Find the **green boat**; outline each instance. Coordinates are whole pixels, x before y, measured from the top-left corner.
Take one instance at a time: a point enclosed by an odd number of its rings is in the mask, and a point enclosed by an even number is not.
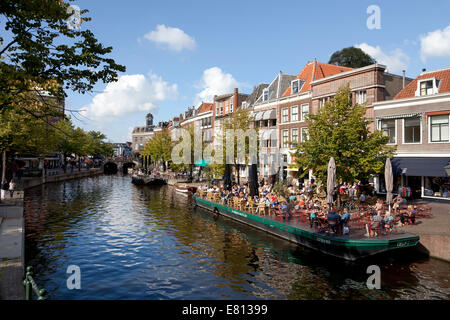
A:
[[[351,230],[349,234],[345,235],[330,234],[318,231],[304,224],[298,222],[293,219],[282,221],[273,216],[262,216],[246,212],[217,203],[194,195],[193,199],[196,205],[212,212],[216,215],[221,215],[248,225],[297,244],[302,245],[329,255],[352,261],[390,251],[416,247],[419,241],[419,236],[406,232],[401,231],[370,238],[364,237],[364,230]]]

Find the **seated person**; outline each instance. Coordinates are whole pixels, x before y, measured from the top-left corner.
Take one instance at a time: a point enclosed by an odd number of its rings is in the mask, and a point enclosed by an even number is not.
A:
[[[362,203],[364,203],[366,199],[365,192],[361,193],[361,194],[359,198],[359,201]]]
[[[348,208],[344,208],[343,210],[343,214],[341,216],[341,223],[344,227],[345,226],[347,225],[349,221],[351,216],[349,212]]]
[[[289,215],[289,212],[287,203],[284,201],[283,201],[280,208],[281,208],[281,211],[283,218],[287,219]]]
[[[384,217],[384,223],[385,229],[391,230],[393,227],[394,221],[394,217],[389,214],[387,211]]]
[[[316,229],[318,225],[317,213],[316,210],[311,210],[309,218],[310,222],[310,226],[312,229],[313,223]]]
[[[410,224],[415,224],[415,221],[416,211],[411,204],[410,206],[409,204],[408,209],[408,213],[409,221],[412,223]]]
[[[292,194],[289,196],[289,199],[291,202],[296,200],[297,199],[296,195]]]
[[[374,231],[378,228],[382,229],[383,227],[382,222],[383,224],[383,218],[381,215],[381,211],[378,211],[377,215],[373,216],[371,220],[372,220],[370,224],[366,224],[366,232],[368,233],[364,234],[368,237],[370,237],[374,235],[377,236],[377,233]]]
[[[340,221],[340,217],[333,208],[329,205],[328,204],[329,212],[327,215],[327,221],[328,225],[332,228],[333,232],[336,232],[336,227],[339,223]]]
[[[408,213],[403,210],[400,210],[399,216],[400,222],[399,220],[399,225],[402,226],[408,224],[409,220],[408,222],[409,218]]]

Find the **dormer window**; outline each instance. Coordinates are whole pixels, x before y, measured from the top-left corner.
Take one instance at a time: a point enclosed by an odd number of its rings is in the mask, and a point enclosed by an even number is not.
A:
[[[247,107],[247,103],[248,102],[244,101],[242,103],[242,109],[246,109]]]
[[[430,95],[433,93],[433,81],[431,80],[427,80],[429,81],[424,81],[420,83],[420,94],[421,96]]]
[[[298,79],[291,81],[291,90],[292,94],[295,94],[299,92],[299,81]]]
[[[269,99],[269,91],[268,89],[264,89],[263,92],[263,101],[268,101]]]
[[[415,96],[426,96],[435,94],[439,93],[440,79],[433,78],[431,79],[419,80],[417,89],[415,93]]]

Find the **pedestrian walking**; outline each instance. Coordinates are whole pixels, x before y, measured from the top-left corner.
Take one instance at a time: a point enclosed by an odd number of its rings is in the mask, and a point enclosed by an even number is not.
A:
[[[13,196],[15,189],[15,184],[13,179],[12,178],[9,184],[10,197],[13,198]]]

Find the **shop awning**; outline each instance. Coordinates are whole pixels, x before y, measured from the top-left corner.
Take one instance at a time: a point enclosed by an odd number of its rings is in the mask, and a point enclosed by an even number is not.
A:
[[[376,118],[377,120],[390,119],[397,119],[408,118],[420,116],[424,115],[421,113],[410,113],[408,114],[391,115],[387,116],[377,116]]]
[[[272,110],[268,110],[264,112],[262,120],[265,120],[276,119],[276,109],[270,109]]]
[[[275,129],[269,129],[267,130],[260,130],[260,136],[261,140],[277,140],[277,130]]]
[[[450,162],[450,157],[430,158],[432,157],[395,157],[391,159],[393,174],[397,176],[403,175],[408,176],[414,176],[437,177],[448,177],[444,168]]]
[[[256,112],[254,120],[257,121],[263,120],[262,119],[264,112],[265,111],[259,111],[261,112]]]

